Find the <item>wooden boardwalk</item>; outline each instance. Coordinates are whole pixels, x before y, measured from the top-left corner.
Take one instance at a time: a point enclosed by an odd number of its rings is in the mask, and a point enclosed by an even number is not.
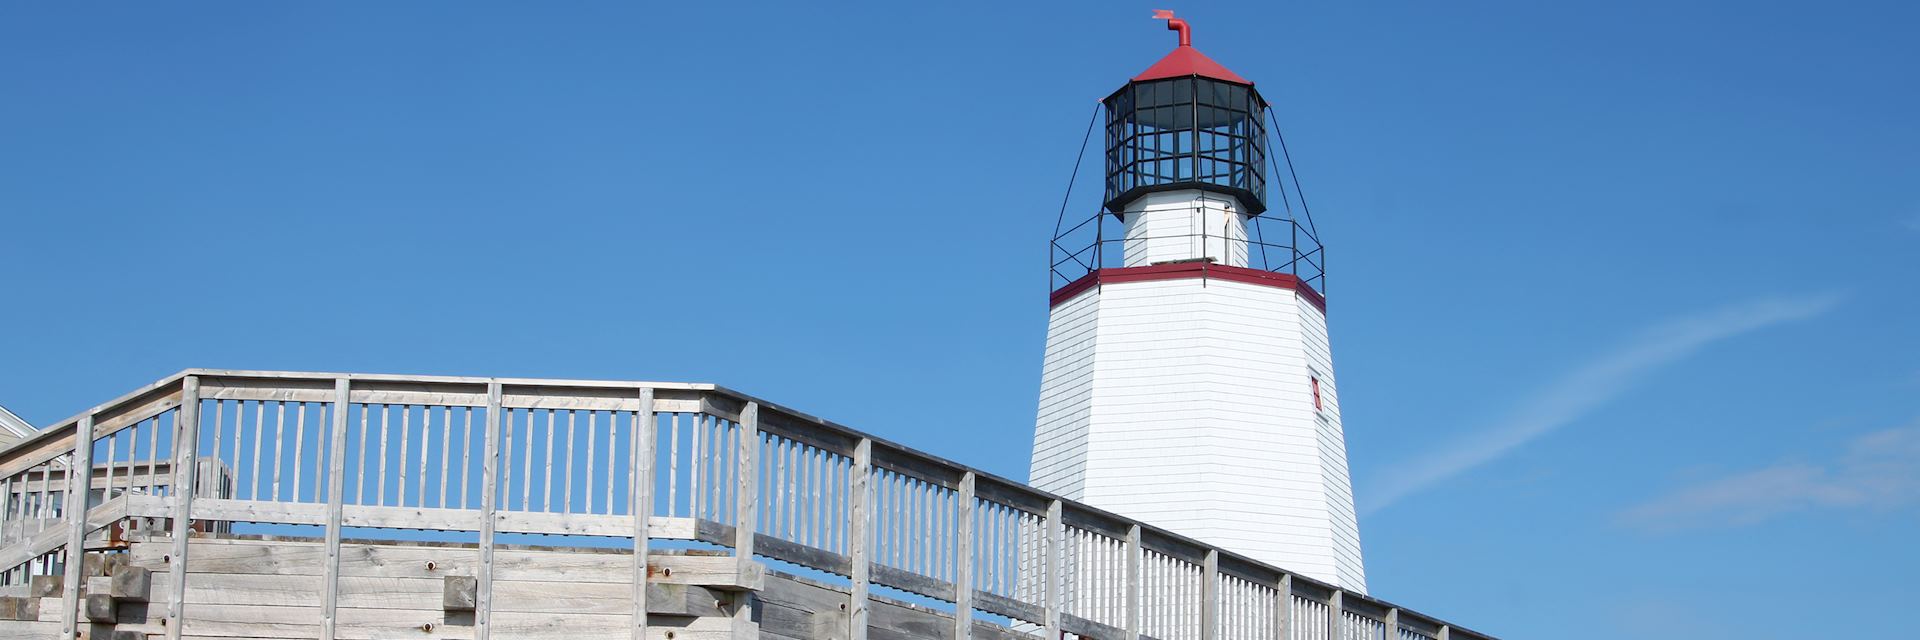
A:
[[[889,442],[724,388],[700,384],[187,370],[71,418],[0,454],[0,637],[187,638],[309,638],[780,637],[805,639],[1077,637],[1104,640],[1453,640],[1487,636]]]

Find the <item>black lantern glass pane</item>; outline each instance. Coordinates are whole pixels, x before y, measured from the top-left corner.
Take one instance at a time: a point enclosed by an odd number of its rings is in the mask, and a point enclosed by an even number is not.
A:
[[[1264,210],[1266,148],[1263,100],[1248,86],[1198,77],[1185,77],[1133,83],[1106,99],[1106,202],[1109,209],[1116,209],[1149,190],[1197,188],[1235,195],[1254,213]]]

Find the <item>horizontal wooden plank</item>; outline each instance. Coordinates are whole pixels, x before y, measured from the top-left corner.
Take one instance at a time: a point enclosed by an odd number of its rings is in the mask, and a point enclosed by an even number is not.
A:
[[[10,640],[60,640],[62,625],[57,619],[53,621],[24,621],[0,620],[0,638],[6,638]]]
[[[955,587],[950,582],[939,580],[916,573],[880,564],[872,564],[870,576],[873,584],[885,586],[950,602],[955,598]]]
[[[62,425],[43,429],[40,434],[25,442],[19,443],[0,453],[0,479],[27,470],[60,456],[73,452],[75,436],[72,421]],[[128,404],[114,407],[95,416],[93,431],[95,440],[104,437],[178,407],[180,400],[179,389],[157,391],[135,398]]]
[[[347,505],[343,507],[342,525],[351,527],[461,531],[479,531],[481,512],[474,510]],[[626,515],[571,514],[503,511],[496,514],[496,531],[508,533],[626,537],[633,531],[632,519]],[[201,520],[316,525],[326,525],[327,508],[326,504],[202,498],[193,502],[194,519]],[[690,518],[655,517],[649,517],[649,529],[653,538],[694,540],[694,521]],[[164,498],[149,496],[130,496],[129,514],[144,517],[167,517],[169,506]]]
[[[188,602],[181,628],[183,637],[212,638],[314,638],[320,634],[320,606],[267,606]],[[409,638],[463,640],[475,637],[470,615],[429,610],[370,609],[341,607],[336,612],[335,630],[341,640],[371,640],[377,638]],[[498,637],[520,640],[568,640],[585,637],[613,637],[629,631],[632,616],[577,613],[538,613],[497,611],[489,617],[490,629]],[[724,618],[661,617],[650,620],[648,639],[653,640],[684,640],[731,639],[731,620]],[[166,633],[156,616],[143,623],[121,623],[117,628],[156,635]]]
[[[64,526],[54,526],[39,532],[31,537],[0,548],[0,569],[8,569],[64,546],[67,541],[68,531]],[[89,534],[104,528],[127,515],[127,496],[121,496],[89,509],[87,516],[87,530]]]
[[[1024,602],[989,592],[976,590],[974,598],[975,607],[979,610],[1035,624],[1045,624],[1045,611],[1042,606]]]
[[[305,540],[261,540],[203,538],[190,540],[188,574],[251,574],[273,576],[321,576],[326,552],[322,542]],[[345,543],[341,544],[341,577],[412,578],[436,581],[431,590],[437,604],[441,588],[438,581],[449,575],[478,576],[479,554],[474,546]],[[511,581],[632,584],[631,552],[616,549],[547,550],[497,549],[494,554],[494,584]],[[729,589],[756,589],[763,579],[758,570],[742,577],[730,555],[654,555],[648,559],[650,582],[697,585]],[[129,551],[131,566],[159,571],[167,566],[168,546],[159,540],[133,544]]]
[[[624,615],[632,610],[631,584],[598,582],[498,580],[494,582],[494,612],[569,613]],[[320,576],[190,572],[186,586],[187,602],[266,606],[309,606],[322,600],[324,584]],[[443,594],[444,580],[432,578],[342,576],[339,581],[338,606],[350,608],[440,611],[444,609]],[[723,598],[725,593],[689,584],[651,584],[649,592],[660,596],[657,608],[650,598],[650,612],[666,615],[718,615],[716,594]],[[171,590],[170,575],[159,573],[154,575],[154,587],[163,591]]]

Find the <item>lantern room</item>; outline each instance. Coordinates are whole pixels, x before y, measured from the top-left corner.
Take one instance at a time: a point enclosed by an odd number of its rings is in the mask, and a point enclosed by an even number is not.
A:
[[[1252,84],[1193,48],[1187,23],[1168,14],[1169,28],[1180,32],[1180,46],[1104,100],[1106,151],[1105,209],[1120,215],[1128,204],[1149,193],[1193,188],[1234,197],[1248,216],[1265,211],[1266,151],[1265,102]]]

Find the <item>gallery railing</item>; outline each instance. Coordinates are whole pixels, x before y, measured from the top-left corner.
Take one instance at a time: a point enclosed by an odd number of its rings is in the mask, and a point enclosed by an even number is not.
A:
[[[1209,248],[1231,257],[1238,266],[1291,275],[1323,295],[1326,291],[1326,249],[1311,226],[1295,219],[1278,217],[1274,213],[1248,218],[1238,225],[1223,224],[1209,228],[1195,226],[1184,233],[1170,234],[1157,229],[1153,233],[1131,238],[1126,237],[1124,226],[1110,213],[1102,210],[1069,226],[1059,228],[1049,246],[1049,290],[1058,290],[1097,270],[1123,267],[1129,264],[1129,250],[1151,243],[1175,242],[1191,245],[1191,255],[1208,255]]]
[[[328,550],[322,630],[329,629],[343,530],[363,539],[392,528],[477,533],[481,557],[474,634],[487,638],[493,548],[500,533],[629,540],[636,553],[635,578],[644,578],[650,540],[688,540],[732,547],[743,564],[762,556],[842,577],[851,597],[847,638],[865,638],[869,589],[884,586],[952,608],[956,638],[970,638],[974,621],[1008,624],[1015,630],[1105,640],[1444,640],[1487,636],[868,435],[720,387],[698,384],[188,370],[71,418],[0,454],[0,484],[7,496],[0,517],[0,568],[9,582],[39,571],[64,570],[63,621],[75,628],[80,564],[66,561],[68,549],[105,547],[114,527],[171,525],[171,593],[163,597],[167,629],[180,629],[189,529],[252,523],[322,527]],[[636,612],[645,612],[645,589],[635,589]],[[636,616],[636,639],[645,629],[643,614]]]

